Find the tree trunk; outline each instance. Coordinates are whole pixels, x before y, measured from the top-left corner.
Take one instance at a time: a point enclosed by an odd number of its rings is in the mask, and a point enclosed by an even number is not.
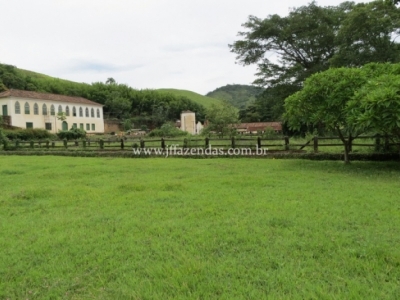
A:
[[[350,162],[349,158],[349,154],[350,150],[349,152],[350,145],[349,143],[345,141],[344,144],[345,142],[344,149],[344,162],[345,164],[349,164]]]
[[[344,162],[345,164],[349,164],[350,162],[349,155],[350,149],[350,145],[351,141],[346,141],[346,140],[343,135],[339,127],[336,127],[338,134],[341,140],[344,145]]]

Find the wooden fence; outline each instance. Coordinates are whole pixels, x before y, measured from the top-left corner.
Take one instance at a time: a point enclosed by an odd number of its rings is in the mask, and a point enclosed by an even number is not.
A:
[[[266,148],[270,151],[303,151],[307,147],[312,147],[314,152],[317,153],[321,147],[343,147],[343,144],[338,137],[314,137],[306,142],[303,141],[299,143],[298,139],[288,137],[288,136],[272,138],[250,137],[243,137],[242,136],[229,138],[187,138],[183,139],[165,138],[154,139],[132,138],[122,138],[114,137],[107,139],[90,139],[70,141],[65,140],[45,141],[11,141],[5,149],[11,148],[15,150],[21,149],[37,149],[39,148],[51,150],[70,149],[106,151],[130,150],[133,148],[165,149],[169,147],[184,148],[220,148],[225,150],[239,148],[257,149]],[[400,144],[392,143],[389,136],[382,137],[378,135],[372,136],[360,136],[354,139],[350,145],[350,150],[354,146],[369,147],[373,147],[375,151],[385,151],[389,150],[391,146]]]

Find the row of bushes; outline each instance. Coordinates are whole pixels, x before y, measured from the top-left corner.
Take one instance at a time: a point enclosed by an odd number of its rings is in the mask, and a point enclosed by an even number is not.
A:
[[[27,141],[32,140],[42,140],[49,139],[51,140],[56,139],[56,136],[48,131],[43,129],[19,129],[17,130],[4,130],[4,134],[6,138],[12,141],[17,140]]]
[[[159,129],[155,129],[150,132],[148,136],[153,137],[172,137],[185,136],[189,135],[189,133],[185,131],[183,131],[175,127],[174,123],[164,123]]]
[[[20,141],[41,140],[54,140],[58,138],[62,139],[73,140],[83,138],[86,136],[86,131],[78,128],[74,128],[64,131],[60,131],[55,135],[46,130],[42,129],[29,129],[7,130],[3,130],[4,137],[11,141],[20,140]]]

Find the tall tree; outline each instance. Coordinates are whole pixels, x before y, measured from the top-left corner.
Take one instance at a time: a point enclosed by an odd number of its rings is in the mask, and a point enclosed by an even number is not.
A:
[[[342,23],[338,32],[335,42],[338,49],[331,61],[332,66],[360,66],[372,62],[389,62],[394,63],[400,61],[400,50],[398,37],[400,33],[400,9],[395,6],[392,2],[381,0],[368,3],[360,3],[354,6],[348,13]]]
[[[207,134],[212,131],[215,132],[221,136],[228,135],[233,131],[233,125],[238,124],[239,122],[238,114],[238,110],[230,104],[225,101],[221,104],[213,104],[206,112],[206,119],[208,122],[208,126],[205,127],[202,132],[203,134]]]
[[[264,19],[251,16],[243,26],[246,30],[237,34],[244,39],[236,41],[230,46],[231,52],[236,53],[238,62],[245,65],[257,64],[258,70],[256,84],[270,86],[278,84],[300,84],[307,77],[316,72],[329,68],[329,60],[335,53],[335,42],[336,34],[339,29],[341,21],[345,16],[346,11],[353,5],[346,2],[336,7],[320,7],[314,1],[308,5],[293,9],[288,16],[271,15]]]
[[[315,74],[306,80],[303,89],[288,97],[285,101],[285,118],[292,129],[298,129],[302,124],[313,125],[323,124],[329,130],[338,134],[344,146],[344,159],[345,163],[349,163],[349,156],[351,141],[361,132],[355,127],[348,122],[348,113],[347,104],[352,98],[355,92],[367,82],[367,78],[361,69],[351,68],[338,68]]]

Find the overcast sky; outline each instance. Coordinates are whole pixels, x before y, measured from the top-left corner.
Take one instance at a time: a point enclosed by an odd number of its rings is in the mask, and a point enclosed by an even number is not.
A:
[[[12,64],[18,67],[73,81],[91,83],[97,81],[105,82],[107,78],[112,77],[119,83],[124,83],[138,89],[153,88],[173,88],[190,90],[204,94],[226,84],[251,84],[256,70],[254,66],[243,66],[235,64],[235,55],[230,52],[228,45],[235,41],[243,23],[252,15],[263,18],[271,14],[287,15],[290,7],[298,7],[311,1],[283,0],[279,1],[257,0],[80,0],[0,0],[1,15],[0,20],[1,35],[0,52],[0,63]],[[344,1],[330,0],[318,1],[319,5],[336,5]]]

